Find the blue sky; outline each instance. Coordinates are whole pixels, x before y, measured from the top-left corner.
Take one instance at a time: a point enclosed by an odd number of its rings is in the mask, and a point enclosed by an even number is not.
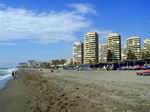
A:
[[[142,42],[146,38],[150,38],[150,6],[149,8],[150,2],[149,0],[1,0],[0,3],[0,67],[6,67],[15,66],[19,62],[23,62],[28,60],[33,59],[41,61],[45,61],[53,59],[57,59],[70,57],[72,53],[72,45],[73,41],[83,40],[83,34],[88,31],[98,31],[100,39],[100,43],[105,43],[107,35],[112,32],[118,32],[122,37],[122,43],[125,43],[126,38],[130,36],[139,36],[142,38]]]

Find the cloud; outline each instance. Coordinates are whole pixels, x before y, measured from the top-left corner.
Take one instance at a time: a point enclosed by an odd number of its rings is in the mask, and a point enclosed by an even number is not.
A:
[[[109,30],[102,30],[94,29],[93,26],[92,21],[88,18],[87,18],[86,14],[90,13],[94,14],[97,12],[91,4],[83,4],[77,3],[75,4],[69,4],[70,7],[74,8],[74,10],[63,11],[57,12],[53,11],[47,12],[38,12],[21,8],[16,8],[8,7],[4,4],[0,4],[0,45],[15,45],[19,42],[29,42],[42,44],[46,44],[59,42],[63,41],[68,42],[72,42],[76,40],[77,40],[77,34],[80,32],[92,31],[90,30],[98,32],[100,36],[103,36],[113,31]],[[79,12],[81,13],[77,13],[77,11]]]
[[[66,41],[70,42],[75,40],[76,38],[76,32],[80,32],[85,30],[86,29],[90,28],[91,24],[89,20],[88,20],[82,15],[74,13],[76,12],[71,11],[51,12],[44,12],[38,13],[31,10],[23,9],[20,8],[16,9],[10,7],[6,7],[6,5],[4,9],[0,9],[0,43],[4,43],[19,40],[24,40],[24,41],[40,43],[45,44],[49,43],[62,41]]]
[[[89,14],[87,13],[96,14],[97,13],[93,5],[91,4],[75,3],[71,3],[73,4],[69,4],[68,6],[76,10],[76,12],[83,14]]]

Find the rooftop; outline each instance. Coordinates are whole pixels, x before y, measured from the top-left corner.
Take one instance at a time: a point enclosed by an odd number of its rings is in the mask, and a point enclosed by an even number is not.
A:
[[[136,36],[132,36],[130,37],[126,40],[133,39],[139,39],[141,38]]]
[[[117,33],[110,33],[108,36],[108,37],[119,36],[121,36]]]

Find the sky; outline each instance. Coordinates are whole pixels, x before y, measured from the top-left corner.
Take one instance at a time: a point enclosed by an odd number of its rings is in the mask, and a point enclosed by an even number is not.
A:
[[[16,66],[20,62],[25,62],[31,59],[34,59],[38,61],[47,61],[53,59],[58,59],[71,57],[72,53],[72,45],[74,41],[83,41],[83,36],[85,32],[91,31],[95,31],[99,33],[99,40],[101,44],[106,42],[106,38],[109,33],[114,33],[116,32],[120,34],[122,39],[122,45],[124,45],[128,37],[133,36],[137,36],[141,37],[142,43],[145,38],[150,38],[150,6],[149,8],[150,2],[149,0],[0,0],[0,67],[12,67]]]

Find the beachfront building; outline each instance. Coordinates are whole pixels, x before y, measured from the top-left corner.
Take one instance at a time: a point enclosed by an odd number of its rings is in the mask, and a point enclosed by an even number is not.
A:
[[[121,50],[121,57],[122,61],[127,59],[127,47],[128,46],[124,45]]]
[[[135,55],[137,59],[141,59],[141,42],[139,41],[141,41],[140,37],[132,36],[131,38],[130,36],[127,40],[127,50],[128,50],[132,51]]]
[[[24,63],[26,62],[23,63],[19,63],[17,67],[18,68],[27,68],[28,67],[28,63]]]
[[[72,58],[68,57],[67,59],[66,57],[66,62],[63,64],[66,66],[70,65],[72,62]]]
[[[107,62],[107,58],[108,46],[107,44],[103,44],[99,46],[99,61],[100,63],[104,63]]]
[[[35,67],[36,65],[36,61],[34,60],[29,60],[28,63],[28,67]]]
[[[113,60],[120,61],[121,59],[121,36],[117,33],[112,33],[108,35],[107,40],[108,49],[112,51],[111,52],[113,53]]]
[[[73,45],[73,63],[76,64],[83,64],[83,43],[79,42],[74,42]]]
[[[150,38],[146,39],[144,41],[144,49],[150,53]]]
[[[87,32],[86,34],[85,32],[84,39],[84,64],[97,63],[99,62],[98,45],[98,36],[97,32]]]

